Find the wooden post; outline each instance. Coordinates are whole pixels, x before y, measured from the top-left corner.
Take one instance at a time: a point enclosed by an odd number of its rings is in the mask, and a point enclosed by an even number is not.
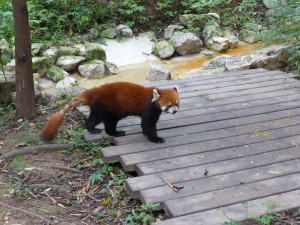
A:
[[[15,44],[16,68],[16,118],[31,119],[36,115],[35,102],[35,98],[33,76],[32,68],[31,45],[30,30],[29,23],[29,19],[27,5],[27,0],[12,0],[14,24]]]

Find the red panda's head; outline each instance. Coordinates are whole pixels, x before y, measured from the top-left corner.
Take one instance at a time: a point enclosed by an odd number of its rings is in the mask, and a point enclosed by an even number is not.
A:
[[[180,99],[177,87],[173,87],[175,88],[166,89],[162,89],[156,90],[158,89],[153,89],[153,97],[152,102],[155,102],[157,107],[161,109],[163,112],[172,113],[174,113],[173,114],[177,112],[179,107]]]

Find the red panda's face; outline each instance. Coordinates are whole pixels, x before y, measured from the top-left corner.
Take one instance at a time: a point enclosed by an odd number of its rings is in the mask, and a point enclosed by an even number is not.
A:
[[[157,107],[158,107],[164,112],[171,113],[175,113],[178,111],[180,100],[177,87],[175,87],[171,89],[163,89],[159,90],[159,94],[158,92],[155,88],[153,91],[153,103],[155,100]]]

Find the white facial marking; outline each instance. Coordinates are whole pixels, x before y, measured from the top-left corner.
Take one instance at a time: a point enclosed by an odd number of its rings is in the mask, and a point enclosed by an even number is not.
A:
[[[167,107],[166,106],[162,106],[161,109],[163,111],[165,111]]]

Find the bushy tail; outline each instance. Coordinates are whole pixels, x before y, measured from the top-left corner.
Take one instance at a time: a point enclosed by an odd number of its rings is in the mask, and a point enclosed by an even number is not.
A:
[[[53,140],[55,137],[57,133],[59,128],[63,121],[65,113],[71,109],[75,107],[80,104],[80,101],[78,97],[76,98],[75,98],[64,107],[64,108],[52,115],[48,122],[45,124],[41,132],[41,135],[42,139],[48,142]]]

